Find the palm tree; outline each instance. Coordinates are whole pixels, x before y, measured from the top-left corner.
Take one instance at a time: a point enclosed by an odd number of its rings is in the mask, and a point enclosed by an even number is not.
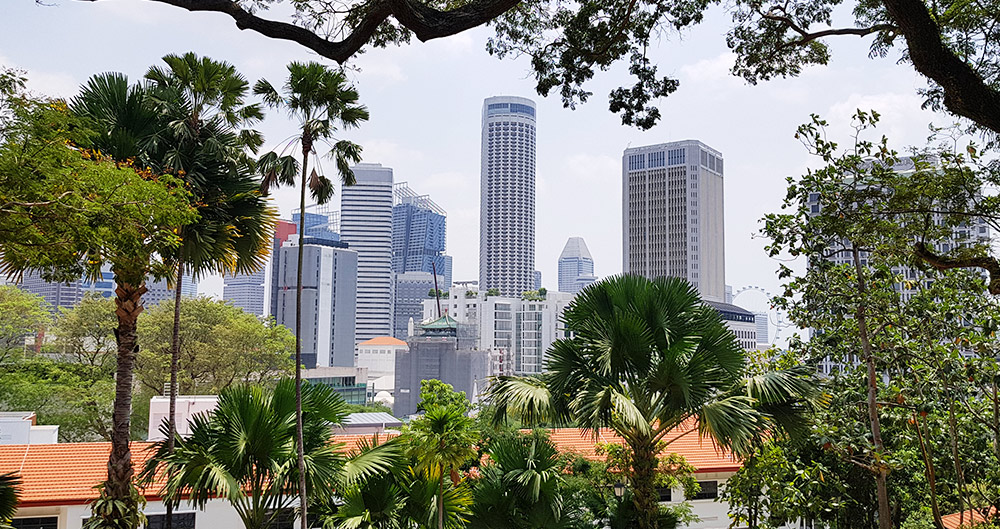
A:
[[[566,327],[573,337],[555,341],[548,353],[545,372],[540,378],[500,377],[490,388],[490,397],[496,405],[496,421],[502,421],[509,414],[527,421],[572,421],[596,433],[601,427],[609,427],[621,436],[634,454],[630,480],[641,529],[656,529],[659,510],[654,480],[659,463],[657,454],[674,440],[666,436],[687,421],[696,421],[698,434],[709,438],[722,447],[744,455],[766,432],[794,431],[802,425],[802,415],[818,398],[808,370],[772,371],[746,378],[747,360],[733,333],[725,327],[716,311],[702,302],[693,286],[678,278],[647,279],[630,274],[606,279],[583,290],[564,313]]]
[[[477,454],[473,446],[478,437],[473,427],[474,421],[466,415],[463,407],[456,405],[430,406],[423,415],[412,422],[409,430],[411,455],[416,461],[416,470],[436,480],[437,484],[436,508],[438,529],[444,529],[445,495],[444,477],[449,474],[453,484],[457,486],[459,481],[456,469]]]
[[[196,277],[211,270],[231,274],[255,272],[265,265],[276,215],[260,192],[253,161],[245,151],[256,152],[262,142],[260,134],[249,127],[263,118],[259,105],[243,105],[249,90],[249,83],[232,65],[188,52],[182,56],[172,54],[162,57],[168,68],[151,67],[145,76],[152,84],[149,99],[163,116],[166,126],[157,139],[162,151],[160,165],[186,181],[199,214],[199,221],[180,228],[181,243],[176,259],[174,317],[172,337],[167,441],[169,450],[173,449],[176,426],[177,377],[180,352],[180,308],[183,277],[186,271]],[[172,504],[167,503],[167,529],[172,525]]]
[[[338,122],[342,128],[354,128],[369,117],[366,107],[357,104],[358,92],[349,86],[343,74],[316,62],[304,63],[293,62],[288,65],[289,75],[282,94],[266,80],[259,80],[254,87],[254,93],[262,96],[265,103],[272,107],[284,109],[301,124],[297,139],[301,148],[300,198],[299,209],[295,335],[296,370],[295,375],[296,387],[298,443],[298,464],[303,481],[299,483],[300,501],[300,521],[302,529],[307,529],[307,506],[304,453],[302,435],[301,388],[301,358],[302,282],[304,251],[304,224],[307,186],[316,202],[322,205],[333,196],[333,183],[314,169],[309,173],[309,158],[316,153],[316,141],[331,141],[338,129]],[[260,166],[264,179],[261,186],[265,193],[273,187],[284,185],[293,185],[298,166],[295,158],[270,152],[261,159]],[[355,181],[350,165],[360,161],[361,147],[347,140],[341,140],[334,142],[330,154],[334,159],[343,185],[353,185]]]
[[[150,480],[159,472],[166,473],[165,497],[173,502],[185,497],[201,509],[211,498],[226,498],[237,512],[246,529],[267,529],[275,519],[294,505],[300,477],[297,464],[296,386],[294,380],[284,378],[272,391],[260,386],[233,386],[220,393],[218,407],[210,415],[200,415],[192,420],[190,437],[177,439],[174,451],[170,453],[166,439],[154,445],[155,454],[144,470],[144,478]],[[344,447],[333,442],[332,428],[341,423],[348,412],[348,407],[341,397],[325,385],[307,384],[301,387],[302,406],[304,411],[303,439],[308,465],[302,478],[307,482],[307,494],[330,494],[338,485],[347,486],[392,471],[401,455],[399,445],[390,442],[349,456],[344,455]]]
[[[10,521],[16,513],[19,501],[21,481],[17,474],[13,473],[0,474],[0,528],[6,528],[10,527]]]
[[[534,434],[505,437],[496,440],[488,447],[489,463],[482,468],[482,477],[475,481],[473,487],[474,499],[470,524],[471,529],[532,529],[555,528],[566,522],[562,509],[562,497],[560,489],[565,462],[560,459],[558,451],[548,438],[541,435]]]

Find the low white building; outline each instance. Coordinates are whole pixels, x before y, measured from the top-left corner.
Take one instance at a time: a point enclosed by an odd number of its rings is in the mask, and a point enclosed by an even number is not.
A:
[[[441,311],[461,324],[477,326],[478,332],[477,349],[489,351],[491,355],[490,375],[511,374],[540,374],[544,368],[545,353],[554,340],[565,337],[565,328],[560,319],[564,310],[574,298],[573,294],[558,292],[547,292],[544,296],[530,297],[513,297],[491,296],[468,285],[459,285],[451,288],[446,299],[441,298]],[[437,318],[437,301],[429,298],[424,303],[424,322]]]
[[[390,336],[383,336],[370,339],[358,344],[356,356],[356,367],[361,368],[367,368],[370,392],[373,396],[382,391],[388,391],[391,395],[393,392],[393,383],[395,376],[395,366],[397,353],[408,351],[408,346],[406,342]]]
[[[218,406],[218,395],[204,395],[188,396],[178,395],[176,399],[175,417],[176,431],[183,437],[190,435],[190,420],[196,415],[210,413]],[[147,439],[151,441],[159,441],[165,439],[166,435],[161,431],[161,427],[166,424],[169,413],[169,396],[155,396],[150,399]]]
[[[25,412],[14,411],[10,412],[0,412],[0,445],[13,444],[53,444],[58,442],[59,425],[38,425],[35,412]]]

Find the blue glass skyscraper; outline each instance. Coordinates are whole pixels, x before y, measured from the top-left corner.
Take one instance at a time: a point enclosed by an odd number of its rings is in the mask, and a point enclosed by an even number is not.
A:
[[[446,212],[425,195],[418,195],[404,183],[394,185],[394,201],[392,221],[392,269],[394,273],[401,274],[407,272],[434,272],[435,268],[438,275],[444,277],[444,284],[438,286],[445,291],[450,287],[452,276],[452,258],[444,254],[446,247]]]

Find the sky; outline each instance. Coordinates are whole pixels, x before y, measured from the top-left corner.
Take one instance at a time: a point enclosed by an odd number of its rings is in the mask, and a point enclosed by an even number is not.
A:
[[[498,60],[484,51],[489,27],[430,42],[368,51],[357,58],[350,75],[372,117],[363,126],[340,135],[362,145],[364,162],[379,163],[394,169],[395,180],[429,196],[448,212],[448,253],[454,257],[454,281],[478,279],[481,100],[493,95],[521,95],[537,103],[536,192],[536,268],[542,272],[544,286],[555,288],[558,256],[570,236],[583,236],[594,258],[598,277],[622,272],[621,157],[624,148],[695,138],[722,152],[725,160],[726,283],[735,287],[755,286],[772,293],[778,292],[777,262],[765,253],[766,241],[757,236],[762,216],[780,210],[787,179],[819,164],[794,137],[795,129],[814,113],[830,121],[829,138],[847,142],[854,109],[875,109],[883,115],[880,130],[897,150],[926,143],[928,124],[947,125],[954,119],[920,109],[918,90],[927,84],[908,64],[898,64],[898,52],[883,59],[868,59],[868,40],[848,36],[832,41],[833,59],[829,65],[808,68],[798,77],[750,85],[728,73],[734,59],[724,43],[731,19],[721,6],[710,10],[704,23],[690,31],[666,35],[648,51],[662,73],[680,79],[679,91],[657,102],[664,118],[648,132],[620,125],[620,118],[608,111],[607,93],[619,85],[632,83],[621,64],[597,75],[587,87],[594,96],[574,110],[563,108],[558,96],[538,97],[526,58]],[[27,70],[30,90],[50,96],[71,97],[91,74],[115,70],[137,80],[165,54],[191,52],[230,62],[252,82],[264,77],[277,86],[283,82],[290,60],[331,62],[298,45],[239,30],[225,14],[195,13],[145,0],[50,1],[42,6],[31,0],[3,0],[0,64]],[[295,123],[273,110],[260,126],[267,150],[282,144],[295,134]],[[289,218],[298,198],[293,189],[282,189],[272,196],[283,218]],[[222,278],[209,277],[198,286],[205,295],[221,296]],[[747,294],[741,300],[755,305],[764,301]],[[323,167],[333,174],[332,162]]]

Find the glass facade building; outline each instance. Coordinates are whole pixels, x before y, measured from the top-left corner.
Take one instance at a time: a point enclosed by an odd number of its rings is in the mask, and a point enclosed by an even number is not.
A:
[[[594,273],[594,261],[583,238],[579,237],[570,237],[567,242],[558,260],[558,288],[559,292],[575,293],[596,280]]]
[[[435,273],[444,278],[439,287],[446,290],[451,284],[452,257],[444,254],[446,247],[446,233],[447,217],[445,211],[436,204],[426,195],[419,195],[402,182],[394,185],[394,204],[392,212],[392,269],[394,273],[418,272]]]
[[[535,211],[536,115],[534,102],[526,98],[507,96],[487,98],[483,104],[481,142],[480,265],[479,288],[485,291],[495,287],[503,295],[518,295],[535,287],[534,239]]]

